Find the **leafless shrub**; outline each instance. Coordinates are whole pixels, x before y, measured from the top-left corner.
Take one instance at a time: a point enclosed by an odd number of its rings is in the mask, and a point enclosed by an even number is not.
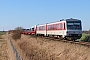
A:
[[[15,30],[12,35],[12,38],[16,40],[21,38],[21,31],[19,30]]]

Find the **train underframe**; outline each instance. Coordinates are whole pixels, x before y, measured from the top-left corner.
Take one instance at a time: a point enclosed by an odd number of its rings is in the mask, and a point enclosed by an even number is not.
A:
[[[64,37],[61,35],[56,35],[46,34],[48,35],[41,34],[37,34],[37,36],[43,36],[52,37],[50,36],[55,37],[56,37],[60,39],[60,40],[64,40],[62,39],[67,40],[73,40],[74,41],[81,38],[81,34],[79,37],[78,34],[73,34],[70,36],[64,36]]]

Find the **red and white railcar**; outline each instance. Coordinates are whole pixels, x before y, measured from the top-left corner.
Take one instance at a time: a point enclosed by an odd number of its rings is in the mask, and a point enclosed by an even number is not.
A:
[[[55,22],[53,23],[47,24],[47,35],[54,35],[61,36],[62,34],[62,36],[66,35],[65,30],[66,32],[66,22],[64,21],[57,21],[59,22]]]
[[[23,34],[30,35],[31,33],[30,34],[30,29],[23,29],[22,35]]]
[[[36,28],[37,26],[36,31],[36,35],[42,35],[49,36],[50,35],[55,36],[59,36],[65,38],[69,37],[75,39],[81,38],[82,34],[82,31],[81,20],[77,19],[74,19],[70,18],[72,19],[61,20],[57,22],[50,23],[41,25],[37,25]]]
[[[44,25],[37,25],[36,28],[36,34],[38,35],[42,35],[46,36],[47,32],[46,34],[47,30],[47,28],[46,24],[42,24]]]

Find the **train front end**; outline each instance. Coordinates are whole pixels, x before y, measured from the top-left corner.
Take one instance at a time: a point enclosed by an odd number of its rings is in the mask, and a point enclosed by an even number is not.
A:
[[[67,28],[66,33],[66,37],[69,38],[74,39],[72,40],[80,39],[82,36],[82,29],[81,20],[75,19],[67,19],[66,22]]]

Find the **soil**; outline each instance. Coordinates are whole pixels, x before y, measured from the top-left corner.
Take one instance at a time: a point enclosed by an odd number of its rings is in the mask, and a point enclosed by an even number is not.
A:
[[[32,37],[28,35],[22,35],[21,39],[15,40],[11,39],[13,42],[20,55],[20,57],[24,60],[90,60],[90,47],[83,46],[81,45],[68,43],[57,41],[50,40],[48,39],[40,38]]]

